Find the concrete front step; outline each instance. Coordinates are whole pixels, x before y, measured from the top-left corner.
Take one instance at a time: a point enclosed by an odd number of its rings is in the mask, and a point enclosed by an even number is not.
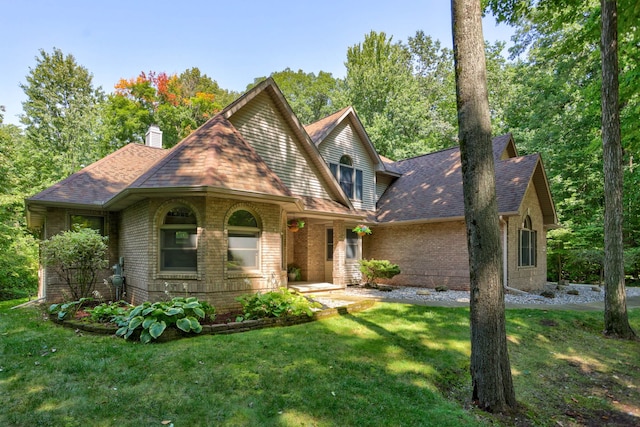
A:
[[[288,284],[288,288],[293,289],[301,293],[309,293],[326,292],[333,291],[341,290],[345,289],[341,286],[326,282],[321,283],[299,282],[291,282]]]

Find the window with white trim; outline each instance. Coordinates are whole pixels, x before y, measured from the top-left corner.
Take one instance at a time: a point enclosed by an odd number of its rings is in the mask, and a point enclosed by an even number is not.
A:
[[[339,164],[333,163],[329,163],[329,168],[345,193],[350,199],[362,200],[363,196],[363,171],[359,169],[354,168],[352,158],[347,155],[343,155],[340,160]]]
[[[178,206],[169,210],[164,217],[160,230],[160,271],[169,271],[192,272],[197,271],[197,220],[195,215],[191,209],[185,206]]]
[[[522,227],[519,231],[518,266],[536,266],[537,259],[537,232],[533,230],[531,218],[527,215],[522,223]]]
[[[228,236],[227,267],[231,270],[258,270],[260,259],[260,236],[261,230],[255,216],[250,212],[246,210],[236,210],[230,217],[227,224]]]

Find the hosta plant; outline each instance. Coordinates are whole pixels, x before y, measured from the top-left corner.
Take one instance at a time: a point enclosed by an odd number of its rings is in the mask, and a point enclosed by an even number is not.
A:
[[[122,317],[118,322],[119,328],[115,335],[122,336],[126,339],[138,330],[140,334],[140,342],[148,343],[157,338],[169,327],[174,327],[186,333],[199,333],[203,330],[200,320],[215,317],[215,310],[209,303],[199,301],[196,297],[176,297],[171,300],[152,303],[146,302],[134,308],[126,317]]]
[[[293,291],[286,288],[281,288],[276,291],[271,291],[263,294],[259,292],[254,294],[244,295],[236,299],[241,303],[243,310],[243,315],[238,318],[239,321],[253,319],[268,318],[306,315],[312,316],[313,312],[312,308],[320,308],[321,304],[309,300],[303,296]]]
[[[53,304],[49,306],[48,311],[50,315],[56,316],[59,321],[67,320],[73,318],[75,313],[84,305],[94,300],[91,298],[80,298],[80,299],[73,301]]]
[[[128,315],[128,313],[134,306],[124,301],[116,301],[118,302],[102,303],[93,308],[90,308],[86,310],[90,315],[89,319],[94,322],[101,323],[106,323],[113,322],[117,319]]]

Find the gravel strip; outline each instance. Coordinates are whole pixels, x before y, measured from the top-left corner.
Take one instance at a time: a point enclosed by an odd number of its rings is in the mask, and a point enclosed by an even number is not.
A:
[[[543,304],[548,305],[571,304],[585,304],[595,302],[600,302],[604,300],[604,290],[603,286],[573,284],[557,289],[556,284],[547,284],[544,290],[553,292],[556,296],[552,298],[541,296],[540,293],[518,295],[509,293],[505,294],[505,302],[513,304]],[[442,301],[469,302],[469,291],[450,291],[438,292],[432,289],[408,287],[397,287],[390,291],[386,291],[350,286],[344,292],[344,296],[355,297],[383,298],[386,300],[413,301]],[[316,297],[315,300],[329,307],[337,307],[347,305],[351,302],[327,297]],[[634,296],[640,296],[640,287],[626,287],[627,297]],[[578,295],[569,294],[577,291]]]

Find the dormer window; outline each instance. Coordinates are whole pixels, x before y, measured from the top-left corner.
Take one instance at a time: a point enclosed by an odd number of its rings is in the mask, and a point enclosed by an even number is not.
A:
[[[347,155],[343,155],[340,159],[339,164],[329,163],[330,170],[339,183],[342,189],[350,199],[362,200],[363,190],[363,174],[362,170],[354,168],[352,158]]]

